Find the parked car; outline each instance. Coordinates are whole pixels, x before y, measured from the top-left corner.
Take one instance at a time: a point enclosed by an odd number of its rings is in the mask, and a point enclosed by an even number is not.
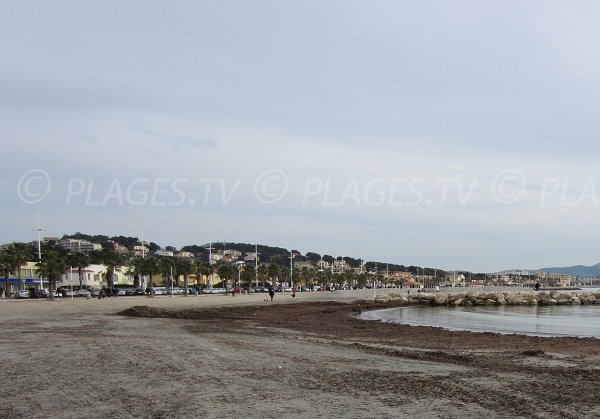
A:
[[[112,296],[125,296],[126,294],[125,290],[123,289],[115,288],[114,287]]]
[[[137,295],[145,295],[145,293],[143,289],[141,288],[136,288],[134,294]]]
[[[87,298],[88,294],[89,291],[86,289],[81,289],[77,291],[75,295],[79,297],[83,297]]]
[[[226,289],[224,288],[212,288],[211,292],[209,293],[214,294],[224,294],[226,293]]]
[[[14,297],[17,299],[26,299],[30,298],[30,291],[28,290],[17,290],[19,291],[15,292]]]
[[[90,290],[92,298],[93,297],[99,297],[100,295],[100,291],[102,290],[95,288],[94,288]]]

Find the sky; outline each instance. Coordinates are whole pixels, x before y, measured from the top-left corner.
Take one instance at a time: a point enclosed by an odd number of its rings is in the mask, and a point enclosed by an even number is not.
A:
[[[101,1],[1,1],[0,6],[0,138],[1,150],[0,179],[1,243],[34,240],[38,213],[45,236],[78,233],[135,236],[175,247],[212,241],[255,242],[306,251],[410,265],[483,272],[598,263],[599,212],[600,56],[598,52],[600,3],[589,1],[252,1]]]

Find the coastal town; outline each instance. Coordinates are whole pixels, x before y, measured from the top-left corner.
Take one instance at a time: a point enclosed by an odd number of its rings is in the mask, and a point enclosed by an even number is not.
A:
[[[4,297],[26,298],[36,294],[47,294],[49,288],[62,289],[82,295],[89,291],[96,294],[102,289],[117,290],[114,295],[145,294],[155,290],[158,294],[219,293],[249,293],[265,291],[266,287],[272,287],[277,291],[303,291],[378,288],[412,288],[423,290],[444,287],[512,286],[533,287],[538,284],[548,287],[569,287],[599,284],[598,278],[584,277],[541,271],[509,271],[489,273],[474,273],[466,271],[448,271],[429,267],[407,266],[311,252],[302,253],[298,251],[263,245],[219,242],[202,245],[185,246],[180,249],[170,246],[162,247],[153,242],[130,237],[91,236],[78,233],[72,236],[48,237],[27,243],[8,243],[0,246],[0,264]],[[18,292],[30,290],[30,295]]]

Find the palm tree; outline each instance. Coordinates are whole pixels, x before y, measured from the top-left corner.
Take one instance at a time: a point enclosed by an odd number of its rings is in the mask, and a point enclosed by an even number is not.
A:
[[[184,287],[185,291],[184,295],[186,296],[188,295],[189,281],[189,277],[194,271],[194,267],[192,261],[188,259],[181,258],[176,262],[177,282],[178,285],[179,274],[184,276]]]
[[[265,282],[269,277],[269,269],[268,265],[258,265],[258,276],[260,279],[263,287],[265,286]]]
[[[10,274],[15,270],[15,266],[14,259],[11,254],[7,252],[2,252],[4,253],[0,253],[0,271],[4,276],[5,280],[5,284],[4,291],[7,298],[10,296]]]
[[[196,276],[196,283],[199,288],[201,286],[200,281],[202,276],[204,276],[208,279],[210,275],[214,272],[214,269],[212,265],[210,265],[203,261],[196,261],[194,264],[194,272]]]
[[[227,288],[227,283],[232,282],[235,278],[237,274],[237,270],[234,266],[227,264],[222,264],[217,267],[217,272],[219,276],[223,281],[224,282],[223,286],[226,290]]]
[[[280,269],[282,281],[285,280],[290,277],[290,269],[286,266]],[[290,284],[291,282],[291,277],[290,279]]]
[[[54,293],[56,289],[56,281],[70,268],[63,256],[57,250],[51,250],[46,252],[42,261],[36,264],[38,275],[41,278],[47,277],[49,282],[49,292],[50,300],[54,300]]]
[[[256,267],[252,264],[247,264],[243,266],[242,277],[244,281],[244,282],[248,284],[248,290],[249,292],[252,287],[252,281],[255,280],[256,276]]]
[[[143,259],[142,270],[142,275],[148,275],[148,286],[151,287],[153,286],[153,276],[159,272],[159,263],[156,257],[150,256]]]
[[[90,265],[90,258],[87,254],[80,252],[74,252],[69,254],[68,258],[68,262],[72,267],[77,268],[78,272],[80,289],[83,288],[83,269]]]
[[[271,284],[273,288],[275,288],[277,279],[281,272],[281,267],[278,265],[272,263],[268,265],[268,274],[271,279]]]
[[[160,271],[162,273],[164,285],[170,288],[171,284],[167,282],[171,277],[172,272],[174,265],[172,258],[167,256],[161,256],[157,258]]]
[[[24,289],[21,276],[21,268],[27,261],[32,259],[33,255],[28,245],[24,243],[13,243],[9,249],[9,253],[12,254],[14,265],[17,270],[17,274],[19,281],[19,289]]]
[[[102,251],[102,259],[103,263],[107,266],[106,276],[107,280],[107,287],[110,289],[114,288],[114,282],[115,280],[114,273],[117,267],[123,263],[123,257],[113,249],[109,248],[104,248]]]
[[[134,276],[134,287],[139,289],[140,285],[140,275],[146,275],[144,267],[145,263],[145,258],[139,257],[134,257],[129,261],[129,265]]]

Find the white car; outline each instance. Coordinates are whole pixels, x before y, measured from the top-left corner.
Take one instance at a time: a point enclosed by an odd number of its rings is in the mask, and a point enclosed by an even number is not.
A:
[[[30,298],[30,291],[28,290],[20,290],[15,293],[15,298],[18,299],[26,299]]]

